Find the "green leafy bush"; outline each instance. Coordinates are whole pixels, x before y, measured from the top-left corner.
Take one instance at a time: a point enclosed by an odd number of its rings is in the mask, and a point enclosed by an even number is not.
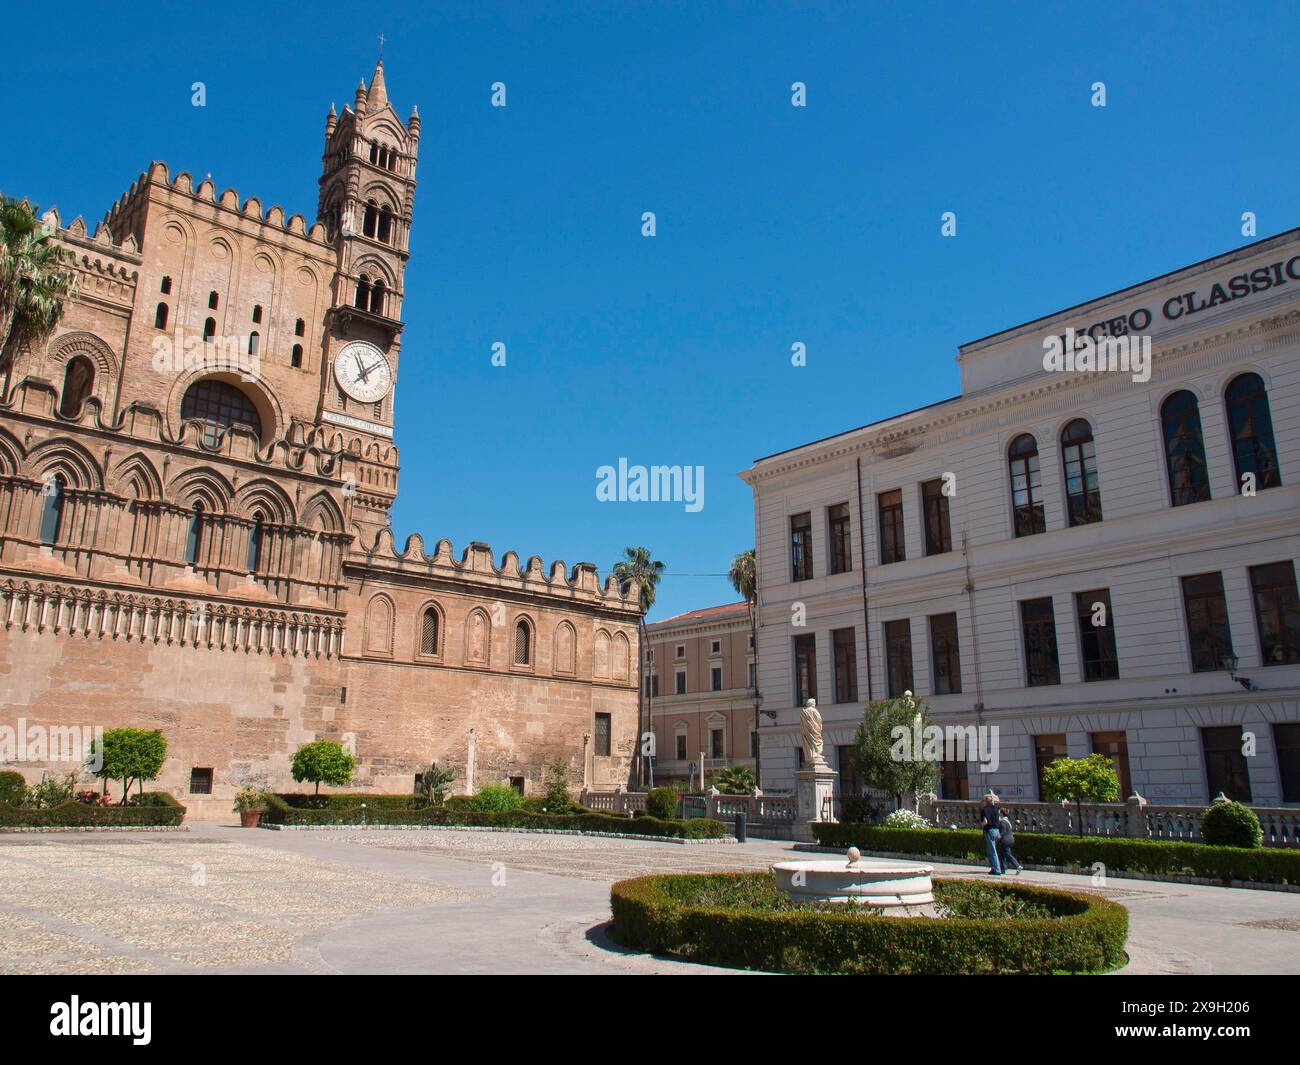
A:
[[[872,823],[876,821],[880,812],[880,807],[866,797],[849,795],[841,797],[841,816],[843,821],[858,823]]]
[[[1261,847],[1263,832],[1255,812],[1234,800],[1215,801],[1203,811],[1201,821],[1201,835],[1205,844],[1221,846],[1253,849]]]
[[[97,777],[105,780],[112,779],[120,781],[122,786],[121,804],[125,805],[133,784],[155,780],[160,772],[166,756],[167,742],[161,731],[136,728],[120,728],[104,731],[101,741],[91,740],[85,767]]]
[[[722,794],[735,795],[753,795],[756,785],[756,780],[752,771],[745,767],[738,764],[731,764],[717,773],[713,779],[713,784]]]
[[[6,803],[0,803],[0,828],[44,827],[49,828],[102,827],[151,827],[180,825],[187,809],[170,794],[160,792],[148,792],[134,798],[130,805],[95,806],[72,799],[54,807],[45,809],[15,808]]]
[[[677,806],[677,793],[672,787],[656,787],[647,792],[645,804],[645,813],[650,816],[662,819],[671,819],[675,817]]]
[[[905,809],[898,809],[893,811],[883,819],[882,826],[888,828],[917,829],[927,829],[933,827],[925,818],[913,811]]]
[[[26,790],[26,782],[22,774],[14,771],[0,772],[0,803],[7,803],[14,806],[21,806]]]
[[[472,809],[483,812],[504,812],[518,810],[523,806],[523,797],[514,789],[506,785],[496,784],[484,784],[475,794],[470,805]]]
[[[934,892],[940,909],[997,913],[995,918],[961,916],[896,919],[868,916],[851,908],[770,906],[773,878],[767,873],[648,876],[619,882],[612,887],[613,938],[628,947],[685,957],[698,962],[788,973],[933,974],[1088,972],[1113,968],[1124,963],[1129,914],[1122,906],[1096,896],[1022,885],[989,885],[947,880],[935,881]]]
[[[315,783],[317,794],[321,783],[337,786],[344,786],[350,782],[355,766],[355,757],[337,742],[328,740],[318,740],[300,747],[293,756],[291,764],[291,775],[296,782]]]
[[[1235,880],[1275,884],[1300,884],[1300,850],[1214,846],[1204,843],[1017,832],[1015,853],[1023,863],[1088,868],[1099,862],[1112,872],[1138,872],[1156,875],[1185,875],[1228,881]],[[981,831],[963,829],[888,829],[875,825],[843,823],[815,823],[813,829],[819,844],[834,847],[858,846],[861,850],[984,861],[985,850]]]

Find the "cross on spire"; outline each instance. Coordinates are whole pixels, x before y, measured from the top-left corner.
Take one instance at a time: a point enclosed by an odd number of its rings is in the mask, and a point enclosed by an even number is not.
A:
[[[379,47],[379,59],[382,60],[383,48],[385,41],[385,36],[382,32],[378,35]]]

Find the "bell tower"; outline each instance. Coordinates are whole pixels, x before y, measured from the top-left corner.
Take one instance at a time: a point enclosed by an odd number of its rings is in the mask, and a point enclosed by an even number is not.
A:
[[[361,80],[352,106],[337,114],[332,104],[327,118],[317,214],[338,254],[331,305],[326,322],[328,349],[322,368],[320,419],[327,427],[340,429],[347,439],[360,439],[363,456],[386,452],[393,439],[394,389],[398,370],[405,268],[408,257],[421,120],[415,107],[404,124],[388,99],[382,57],[376,66],[369,88]],[[352,518],[366,546],[387,523],[387,511],[396,493],[396,461],[384,475],[359,469]]]

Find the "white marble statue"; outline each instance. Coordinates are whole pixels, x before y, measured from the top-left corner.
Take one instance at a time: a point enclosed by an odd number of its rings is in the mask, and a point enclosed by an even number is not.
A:
[[[827,764],[824,757],[823,732],[822,718],[816,707],[816,700],[810,697],[800,714],[801,738],[805,767],[823,766]]]

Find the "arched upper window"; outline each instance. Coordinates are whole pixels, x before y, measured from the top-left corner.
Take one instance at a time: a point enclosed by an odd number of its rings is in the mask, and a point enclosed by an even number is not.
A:
[[[379,211],[374,200],[369,200],[364,208],[363,219],[363,236],[375,238]]]
[[[259,512],[254,518],[253,524],[250,530],[246,567],[248,573],[255,574],[263,568],[263,544],[264,540],[263,517]]]
[[[1255,372],[1240,374],[1230,382],[1225,392],[1228,424],[1239,492],[1243,489],[1243,478],[1252,474],[1256,490],[1281,486],[1281,478],[1273,432],[1268,396],[1262,378]]]
[[[40,542],[45,545],[55,545],[60,538],[64,506],[64,495],[67,483],[62,474],[57,474],[52,478],[46,481],[42,487],[43,497],[42,513],[40,529]]]
[[[296,344],[292,346],[291,357],[291,366],[295,368],[300,368],[302,364],[303,349],[301,344]]]
[[[382,278],[376,278],[371,289],[370,298],[369,309],[373,314],[383,315],[385,312],[385,286]]]
[[[169,311],[168,306],[165,302],[159,302],[156,307],[154,327],[157,329],[165,329],[167,325]]]
[[[1181,390],[1170,395],[1162,404],[1161,415],[1172,506],[1180,506],[1211,499],[1211,492],[1197,399],[1191,391]]]
[[[1085,419],[1074,419],[1064,427],[1060,437],[1067,501],[1068,523],[1071,527],[1102,521],[1102,512],[1095,451],[1095,443],[1091,426]]]
[[[202,546],[202,529],[203,507],[201,502],[194,502],[186,542],[185,560],[188,565],[194,566],[199,559]]]
[[[378,154],[379,150],[377,142],[371,142],[369,156],[370,163],[375,164],[378,162]]]
[[[94,366],[90,359],[83,355],[76,355],[66,365],[64,382],[60,402],[59,413],[66,417],[77,417],[85,401],[93,392],[94,380]]]
[[[371,288],[370,281],[367,275],[363,274],[359,278],[357,284],[355,300],[355,306],[361,309],[369,309],[371,294]]]
[[[248,344],[248,354],[255,355],[259,354],[260,346],[260,335],[258,331],[254,331],[250,333]]]
[[[203,340],[205,343],[209,341],[215,336],[216,328],[215,318],[208,317],[205,321],[203,333]]]
[[[437,610],[433,607],[428,607],[423,613],[421,621],[420,653],[424,655],[437,655],[439,647],[440,625]]]
[[[514,664],[525,665],[531,664],[531,629],[526,620],[521,620],[516,624],[513,658]]]
[[[206,379],[195,382],[188,388],[182,400],[181,419],[197,419],[203,423],[203,441],[214,447],[226,428],[233,425],[249,428],[261,440],[263,429],[257,410],[247,395],[235,386],[221,381]]]
[[[387,206],[385,206],[379,210],[378,223],[376,235],[378,240],[384,243],[391,243],[393,215]]]
[[[1014,535],[1020,537],[1046,532],[1045,514],[1042,499],[1041,476],[1039,465],[1039,455],[1035,438],[1029,434],[1021,434],[1012,441],[1008,453],[1008,459],[1013,505]]]

